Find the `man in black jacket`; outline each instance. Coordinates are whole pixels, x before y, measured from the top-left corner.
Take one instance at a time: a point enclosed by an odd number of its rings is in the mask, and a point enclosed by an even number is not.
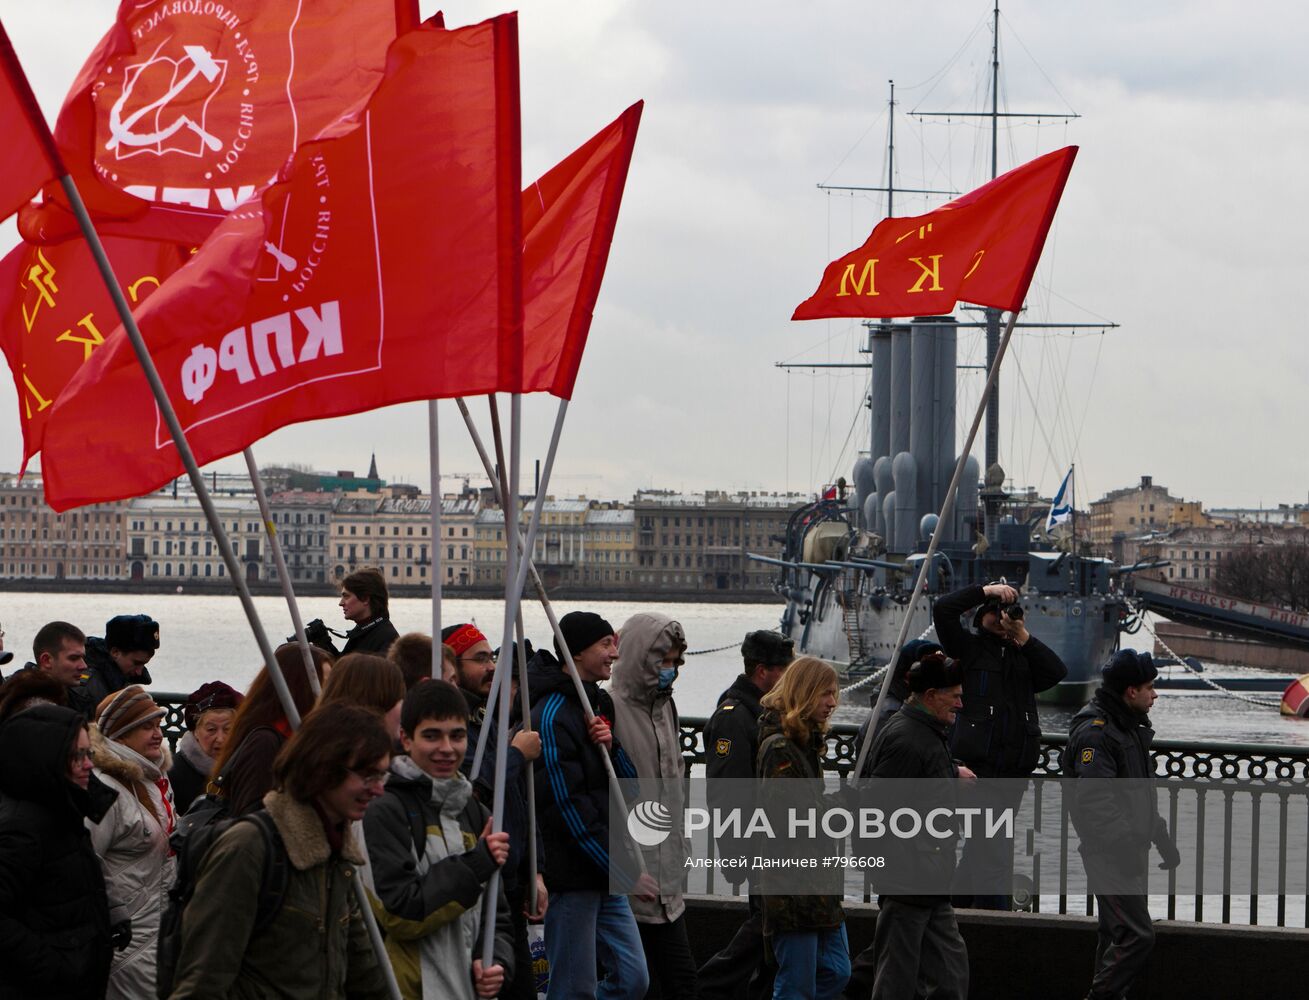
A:
[[[1068,790],[1071,816],[1080,839],[1079,848],[1097,904],[1099,926],[1095,970],[1088,1000],[1123,997],[1147,962],[1155,941],[1146,899],[1149,844],[1154,843],[1162,859],[1161,869],[1170,870],[1180,865],[1180,854],[1157,807],[1153,785],[1154,766],[1150,751],[1154,733],[1147,715],[1155,700],[1154,679],[1157,673],[1149,654],[1120,649],[1102,670],[1102,684],[1091,700],[1073,719],[1062,763],[1063,774],[1077,779]],[[1129,779],[1130,783],[1105,781],[1112,778]]]
[[[551,892],[545,918],[547,954],[551,970],[551,995],[571,997],[602,996],[610,1000],[641,1000],[649,985],[649,975],[636,923],[625,895],[610,892],[611,881],[652,901],[659,888],[649,875],[640,873],[634,847],[622,856],[610,856],[611,796],[608,775],[600,754],[608,754],[618,778],[636,779],[636,772],[613,731],[613,699],[597,685],[610,677],[618,652],[617,636],[610,624],[597,614],[573,611],[559,621],[594,717],[589,724],[576,688],[562,660],[563,652],[556,646],[557,658],[539,649],[529,664],[528,680],[532,707],[532,728],[540,734],[543,754],[535,763],[537,813],[544,844],[544,876]],[[597,983],[597,958],[605,970],[605,980]]]
[[[938,599],[934,606],[933,618],[939,640],[947,654],[959,660],[964,670],[963,705],[952,736],[952,753],[981,778],[1026,778],[1038,762],[1041,736],[1035,694],[1057,685],[1067,674],[1067,668],[1055,652],[1027,631],[1017,591],[1005,583],[967,587]],[[957,872],[955,905],[1008,910],[1012,904],[1007,889],[1012,884],[1013,840],[994,837],[968,839]],[[1009,781],[1006,788],[986,800],[994,809],[1016,808],[1022,796]],[[959,616],[973,608],[975,633],[966,630]]]
[[[346,634],[344,646],[339,652],[331,640],[331,632],[320,619],[309,622],[305,629],[308,640],[336,657],[352,653],[370,653],[385,657],[391,645],[400,636],[389,618],[388,591],[382,572],[371,568],[362,568],[351,573],[342,580],[340,605],[344,618],[356,626]]]
[[[106,697],[130,685],[136,684],[147,686],[153,682],[147,666],[160,646],[160,631],[158,623],[145,614],[115,616],[106,623],[104,638],[90,637],[85,642],[85,660],[87,671],[85,686],[85,700],[89,705],[98,706]]]
[[[963,1000],[968,994],[968,956],[947,890],[955,863],[955,836],[937,840],[922,834],[909,842],[885,838],[870,852],[886,858],[884,867],[874,872],[879,909],[873,945],[854,959],[845,997],[910,1000],[921,993],[943,1000]],[[903,788],[894,789],[896,800],[910,801],[925,814],[931,812],[924,798],[935,808],[954,810],[956,782],[971,782],[976,775],[952,759],[947,736],[961,706],[962,666],[939,651],[923,653],[904,676],[908,694],[902,707],[877,729],[861,778],[914,780],[912,796]]]
[[[794,657],[792,640],[775,631],[761,630],[748,633],[741,646],[744,670],[719,697],[716,709],[703,730],[706,759],[707,798],[711,807],[726,810],[750,805],[731,793],[744,790],[743,781],[754,782],[758,744],[758,722],[762,709],[760,698],[774,687]],[[749,915],[726,947],[702,966],[698,974],[700,999],[771,996],[773,978],[763,970],[764,936],[758,895],[751,893]],[[748,870],[742,866],[720,869],[731,886],[740,886],[747,880]],[[719,857],[727,858],[739,855],[736,839],[726,836],[718,840]],[[717,779],[736,779],[729,785],[717,785]]]

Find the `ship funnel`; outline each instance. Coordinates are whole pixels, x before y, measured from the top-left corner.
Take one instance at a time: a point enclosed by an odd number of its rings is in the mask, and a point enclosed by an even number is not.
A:
[[[870,455],[874,462],[884,456],[891,456],[890,443],[892,364],[892,327],[884,324],[870,328],[871,393],[870,404],[871,419],[870,436]]]
[[[875,491],[874,466],[872,459],[866,456],[861,456],[856,460],[852,475],[855,491],[855,510],[863,512],[868,499]],[[876,530],[873,523],[865,519],[863,526],[868,530]]]
[[[918,510],[912,520],[917,523],[922,516],[941,510],[954,465],[955,371],[957,328],[953,317],[925,317],[914,321],[911,338],[910,437],[909,449],[916,462]],[[947,526],[943,541],[953,541],[952,524]]]
[[[978,504],[978,487],[980,475],[980,464],[976,457],[970,455],[966,460],[955,498],[954,517],[956,537],[963,540],[971,541],[977,530]]]

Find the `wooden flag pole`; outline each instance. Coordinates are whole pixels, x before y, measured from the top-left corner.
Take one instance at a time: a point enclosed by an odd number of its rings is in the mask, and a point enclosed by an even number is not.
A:
[[[857,758],[854,773],[856,779],[860,778],[879,723],[881,712],[905,642],[913,615],[912,612],[923,592],[942,535],[953,508],[954,500],[968,458],[985,414],[991,390],[997,384],[1001,364],[1011,338],[1019,312],[1016,308],[1011,313],[998,348],[965,443],[962,448],[925,556],[904,614],[891,659],[881,684],[877,700],[873,708],[867,732]]]

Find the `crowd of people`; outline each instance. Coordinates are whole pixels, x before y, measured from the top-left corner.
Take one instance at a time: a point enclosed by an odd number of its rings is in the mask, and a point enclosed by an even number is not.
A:
[[[659,612],[638,612],[617,629],[595,612],[571,611],[548,646],[508,650],[508,664],[525,663],[526,692],[516,669],[497,694],[497,651],[473,622],[448,625],[439,637],[396,634],[381,574],[363,569],[344,580],[341,611],[354,626],[339,653],[316,627],[312,655],[290,642],[274,653],[300,725],[293,726],[266,666],[243,693],[216,679],[191,692],[182,709],[186,733],[170,754],[147,668],[160,643],[159,626],[146,615],[115,616],[98,639],[58,620],[37,631],[31,662],[0,685],[0,996],[22,998],[389,997],[388,966],[404,998],[535,998],[539,984],[531,940],[543,936],[550,998],[962,998],[968,995],[969,956],[954,913],[957,906],[1009,908],[1012,842],[967,838],[957,870],[954,841],[912,854],[875,881],[879,906],[874,943],[852,957],[846,933],[841,872],[821,873],[803,895],[743,867],[725,867],[729,882],[749,892],[748,915],[725,949],[698,965],[680,885],[649,875],[678,868],[690,850],[681,828],[651,847],[624,836],[621,780],[657,783],[669,812],[680,815],[687,771],[673,691],[689,647],[682,624]],[[934,605],[938,643],[912,642],[902,651],[859,779],[935,780],[1013,807],[1016,793],[993,779],[1031,774],[1039,745],[1034,696],[1066,673],[1057,656],[1026,631],[1012,587],[995,583],[945,596]],[[794,655],[791,639],[765,629],[744,637],[741,674],[724,690],[703,734],[710,804],[739,806],[805,790],[831,798],[823,783],[828,727],[839,696],[837,671],[821,659]],[[1141,865],[1099,897],[1100,940],[1089,998],[1122,997],[1148,959],[1154,936],[1144,901],[1145,846],[1154,842],[1167,867],[1180,860],[1158,813],[1131,830],[1093,794],[1072,804],[1088,872],[1130,835]],[[1075,720],[1062,767],[1075,777],[1148,777],[1154,669],[1149,657],[1122,650],[1104,667],[1102,688]],[[506,760],[497,763],[498,698],[509,698]],[[741,844],[720,830],[718,854],[734,858]],[[374,918],[385,947],[369,938]]]

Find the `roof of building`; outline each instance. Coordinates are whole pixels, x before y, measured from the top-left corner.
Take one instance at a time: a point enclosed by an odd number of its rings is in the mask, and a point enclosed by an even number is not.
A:
[[[591,525],[633,526],[635,513],[631,508],[616,509],[597,508],[587,512],[585,523]]]
[[[714,506],[742,506],[751,508],[788,509],[809,502],[813,499],[809,494],[787,493],[783,494],[739,491],[735,493],[713,490],[702,493],[683,493],[660,490],[638,491],[633,501],[634,505],[651,505],[663,507],[683,507],[704,508]]]
[[[183,514],[203,518],[204,514],[196,498],[188,493],[177,497],[154,495],[135,498],[129,501],[128,508],[131,512],[155,511],[165,513]],[[230,511],[259,514],[258,502],[252,497],[233,497],[217,495],[212,498],[215,507],[219,512]]]

